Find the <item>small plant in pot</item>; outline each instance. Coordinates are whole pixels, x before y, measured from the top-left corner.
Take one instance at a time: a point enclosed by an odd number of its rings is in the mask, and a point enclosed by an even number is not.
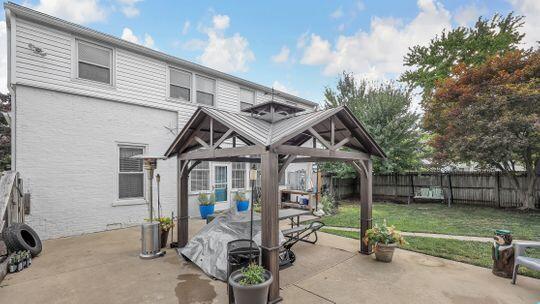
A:
[[[213,193],[209,195],[205,193],[200,193],[198,197],[199,205],[199,207],[201,218],[205,219],[210,215],[214,213],[215,200],[215,196]]]
[[[273,277],[271,273],[263,268],[261,265],[251,264],[250,265],[239,270],[234,271],[230,276],[228,280],[229,283],[232,287],[236,304],[266,304],[268,300],[269,287],[273,281]]]
[[[244,192],[239,191],[235,193],[234,199],[236,203],[237,211],[241,212],[249,209],[249,202],[246,197]]]
[[[154,218],[154,221],[159,222],[160,228],[160,244],[161,248],[162,248],[166,247],[168,238],[169,232],[173,227],[174,229],[174,224],[173,220],[169,217],[161,217],[157,218]],[[144,220],[149,221],[149,218]]]
[[[367,244],[372,245],[375,253],[376,260],[387,263],[392,261],[394,251],[398,244],[401,245],[406,244],[406,242],[402,235],[400,231],[396,230],[394,226],[386,226],[386,220],[380,228],[377,224],[372,228],[367,230],[364,238],[363,239],[364,243]]]

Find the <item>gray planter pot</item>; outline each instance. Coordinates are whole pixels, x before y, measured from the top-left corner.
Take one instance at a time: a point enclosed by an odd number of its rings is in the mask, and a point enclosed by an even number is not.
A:
[[[243,277],[241,270],[237,270],[230,274],[228,281],[232,287],[235,300],[235,304],[266,304],[268,301],[268,296],[269,288],[273,280],[273,276],[269,271],[265,270],[264,276],[266,279],[266,281],[260,284],[256,285],[251,285],[245,286],[238,283]]]
[[[392,261],[394,251],[397,246],[395,243],[393,244],[387,244],[389,245],[383,244],[377,244],[376,247],[375,256],[377,261],[385,262],[388,263]]]

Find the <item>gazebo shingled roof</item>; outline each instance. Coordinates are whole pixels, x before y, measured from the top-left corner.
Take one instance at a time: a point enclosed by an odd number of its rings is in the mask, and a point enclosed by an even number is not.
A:
[[[278,218],[279,200],[279,179],[284,173],[287,166],[293,162],[309,162],[342,161],[350,163],[356,170],[360,178],[360,240],[371,226],[372,206],[372,163],[371,156],[386,157],[384,152],[346,106],[311,112],[298,112],[298,108],[275,102],[269,102],[246,109],[248,113],[231,112],[207,107],[199,107],[164,154],[168,157],[177,157],[178,165],[178,218],[177,223],[179,248],[185,246],[188,240],[188,179],[190,171],[201,161],[224,161],[261,163],[262,238],[261,243],[263,266],[274,274],[274,281],[270,289],[269,302],[274,303],[280,300],[279,291],[279,222]],[[371,254],[371,247],[360,241],[360,253]]]

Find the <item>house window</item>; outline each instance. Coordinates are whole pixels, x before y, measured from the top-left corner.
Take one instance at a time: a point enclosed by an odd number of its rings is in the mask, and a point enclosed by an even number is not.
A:
[[[191,191],[206,191],[210,190],[210,166],[208,161],[204,161],[199,164],[192,170],[190,174],[191,186]]]
[[[242,88],[240,90],[240,106],[242,110],[250,107],[254,105],[255,101],[255,93],[254,91]]]
[[[112,49],[107,48],[84,42],[78,41],[77,45],[78,65],[78,78],[94,81],[107,84],[111,84],[112,73],[111,69],[112,63]]]
[[[142,159],[136,159],[131,157],[135,155],[140,155],[144,153],[144,147],[130,146],[119,146],[119,195],[119,199],[140,198],[144,198],[144,184],[143,161]]]
[[[215,86],[215,80],[197,75],[196,78],[196,88],[197,86],[196,95],[196,102],[200,104],[214,106]]]
[[[191,74],[181,71],[173,69],[169,69],[170,73],[170,98],[176,98],[181,99],[186,101],[190,101],[191,91]]]
[[[288,172],[287,176],[288,184],[289,188],[295,190],[305,190],[306,188],[306,171],[304,170],[297,170],[299,171],[292,172]]]
[[[246,168],[245,163],[239,162],[233,162],[232,165],[232,188],[235,189],[241,189],[245,188],[246,182]]]

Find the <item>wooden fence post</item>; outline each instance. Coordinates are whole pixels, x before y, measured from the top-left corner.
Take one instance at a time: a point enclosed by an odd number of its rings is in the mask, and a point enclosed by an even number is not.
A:
[[[452,172],[448,173],[448,180],[449,188],[450,198],[450,202],[449,206],[454,203],[453,193],[452,182],[451,178]]]
[[[498,208],[501,208],[500,190],[500,173],[498,170],[496,173],[496,187],[497,204]]]

